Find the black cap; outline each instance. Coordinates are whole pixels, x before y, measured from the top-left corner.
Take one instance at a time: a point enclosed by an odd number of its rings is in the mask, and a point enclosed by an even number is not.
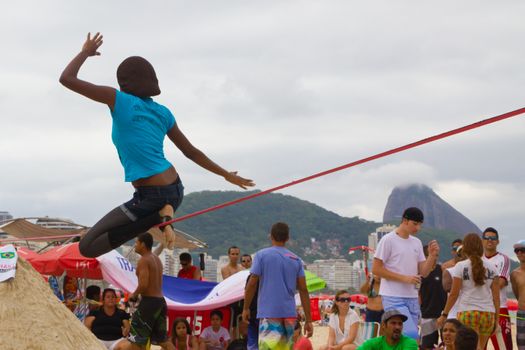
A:
[[[424,216],[422,211],[418,208],[414,207],[411,207],[406,209],[403,213],[402,218],[422,223],[424,220]]]
[[[381,320],[384,324],[385,323],[390,319],[393,317],[400,317],[404,323],[407,319],[409,318],[397,310],[396,309],[392,309],[394,310],[391,310],[384,312],[381,318]]]

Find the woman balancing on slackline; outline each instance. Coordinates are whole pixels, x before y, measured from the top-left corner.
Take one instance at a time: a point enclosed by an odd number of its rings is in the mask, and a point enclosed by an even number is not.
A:
[[[227,181],[244,189],[254,185],[253,181],[238,176],[236,172],[228,172],[208,158],[205,154],[191,144],[178,127],[174,117],[168,108],[153,101],[151,97],[161,94],[153,66],[142,57],[130,57],[124,60],[117,69],[117,78],[120,89],[95,85],[77,78],[78,71],[88,57],[100,55],[97,50],[103,44],[102,37],[98,32],[92,39],[89,33],[81,51],[65,68],[59,80],[66,87],[95,101],[108,105],[112,118],[112,138],[125,172],[125,181],[132,183],[135,189],[132,199],[109,212],[88,231],[79,243],[80,252],[87,257],[97,257],[121,245],[154,226],[170,220],[183,199],[183,186],[176,170],[165,158],[163,150],[163,141],[166,134],[179,150],[187,157],[207,170],[223,177]],[[173,247],[175,234],[170,224],[163,227],[165,241],[169,248]]]

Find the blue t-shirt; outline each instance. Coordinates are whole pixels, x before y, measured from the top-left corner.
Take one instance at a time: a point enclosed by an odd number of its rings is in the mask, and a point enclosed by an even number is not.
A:
[[[259,276],[258,305],[257,318],[289,318],[297,316],[295,300],[295,295],[297,284],[297,278],[305,276],[302,260],[289,250],[283,247],[272,246],[261,250],[256,253],[251,270],[252,274]]]
[[[150,98],[141,98],[116,90],[115,105],[111,114],[113,119],[112,132],[112,140],[117,149],[118,155],[125,172],[125,181],[129,182],[144,178],[163,172],[171,166],[164,156],[163,147],[164,137],[175,123],[175,119],[169,109],[155,102]]]

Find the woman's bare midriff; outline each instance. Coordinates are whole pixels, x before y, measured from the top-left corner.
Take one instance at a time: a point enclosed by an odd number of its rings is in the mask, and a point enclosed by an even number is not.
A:
[[[178,178],[178,174],[174,167],[170,166],[168,169],[161,173],[145,178],[143,178],[133,181],[132,184],[134,187],[155,186],[164,186],[173,184]]]
[[[372,298],[368,297],[367,308],[374,311],[379,311],[383,310],[383,308],[382,301],[380,296]]]

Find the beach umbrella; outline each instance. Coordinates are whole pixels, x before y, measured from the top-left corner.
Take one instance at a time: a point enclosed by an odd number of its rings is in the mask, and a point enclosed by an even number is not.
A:
[[[322,279],[313,273],[307,270],[305,270],[305,276],[306,280],[307,288],[310,293],[313,292],[323,289],[326,287],[326,282]]]
[[[36,257],[30,262],[36,270],[42,274],[59,276],[66,272],[68,276],[72,277],[94,279],[102,279],[102,273],[97,259],[84,257],[80,252],[78,246],[78,242],[75,242],[55,247]]]
[[[17,249],[18,256],[23,258],[27,261],[30,262],[36,258],[37,256],[38,258],[38,253],[28,248],[24,247],[19,247],[15,248]]]
[[[351,302],[354,302],[360,304],[366,304],[368,300],[368,297],[364,295],[360,294],[355,294],[351,295]]]

